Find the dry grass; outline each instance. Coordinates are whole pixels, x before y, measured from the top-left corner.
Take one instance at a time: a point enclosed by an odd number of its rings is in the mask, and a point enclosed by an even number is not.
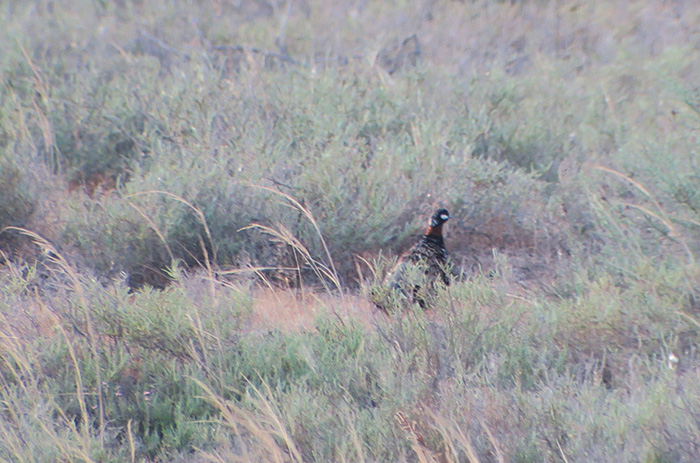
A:
[[[0,350],[0,458],[15,461],[225,461],[568,462],[695,462],[700,435],[697,416],[700,315],[698,308],[700,201],[697,191],[698,94],[696,48],[700,12],[692,0],[605,2],[550,1],[398,2],[73,2],[60,7],[39,0],[0,4],[0,35],[8,45],[0,60],[0,258]],[[449,208],[453,216],[445,233],[456,277],[427,313],[408,306],[389,314],[377,310],[367,297],[399,253],[416,240],[436,203]]]
[[[256,332],[263,332],[267,330],[279,330],[285,332],[307,332],[315,329],[316,319],[323,318],[333,314],[338,314],[344,319],[359,323],[367,328],[371,327],[376,317],[382,314],[373,304],[364,297],[350,294],[340,297],[323,292],[319,293],[309,290],[301,292],[295,289],[284,289],[275,288],[255,290],[253,298],[254,306],[249,322],[251,331]]]

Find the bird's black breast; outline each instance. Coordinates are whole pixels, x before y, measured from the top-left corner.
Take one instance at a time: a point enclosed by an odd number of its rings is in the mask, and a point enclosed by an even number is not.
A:
[[[423,261],[427,264],[429,264],[435,261],[440,264],[445,264],[447,257],[447,251],[445,247],[443,238],[439,236],[426,235],[420,240],[408,254],[406,258],[416,263]]]
[[[440,280],[446,285],[450,284],[449,278],[445,272],[445,268],[448,254],[441,236],[424,235],[421,239],[409,252],[404,255],[394,272],[392,272],[392,286],[401,286],[406,272],[406,265],[415,266],[420,269],[430,283]]]

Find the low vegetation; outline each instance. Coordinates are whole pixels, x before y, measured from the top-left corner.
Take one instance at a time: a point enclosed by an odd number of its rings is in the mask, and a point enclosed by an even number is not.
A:
[[[37,0],[0,4],[0,36],[6,45],[0,66],[0,460],[14,462],[259,462],[356,461],[437,462],[693,462],[700,446],[700,343],[698,145],[700,102],[697,39],[700,14],[692,1],[577,2],[573,1],[376,2],[76,1],[68,5]],[[400,253],[411,246],[436,207],[447,207],[453,217],[446,227],[453,279],[425,312],[382,293],[382,280]],[[390,301],[385,312],[371,302],[378,293]]]

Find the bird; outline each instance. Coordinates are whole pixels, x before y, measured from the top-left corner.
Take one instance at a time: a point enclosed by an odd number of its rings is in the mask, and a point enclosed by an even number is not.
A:
[[[390,289],[415,302],[423,309],[427,308],[426,298],[434,292],[436,284],[442,283],[446,286],[450,286],[450,279],[446,271],[448,253],[446,249],[442,232],[442,227],[451,217],[447,209],[440,208],[431,216],[428,228],[424,235],[410,250],[403,254],[394,268],[387,276],[388,285]]]

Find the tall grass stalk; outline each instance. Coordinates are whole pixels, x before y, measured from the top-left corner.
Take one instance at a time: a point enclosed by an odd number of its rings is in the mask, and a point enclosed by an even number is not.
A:
[[[93,361],[95,365],[99,424],[99,434],[100,448],[104,448],[105,440],[104,436],[105,426],[101,368],[98,344],[99,340],[93,326],[90,308],[85,295],[82,283],[77,273],[64,257],[60,254],[54,246],[41,236],[29,230],[17,227],[6,227],[3,231],[14,231],[31,238],[47,257],[48,261],[53,264],[69,278],[82,310]],[[79,362],[71,343],[57,316],[49,311],[54,318],[57,328],[59,328],[65,339],[75,371],[76,391],[80,407],[82,424],[81,428],[86,452],[89,447],[90,420],[85,402],[83,383]]]
[[[329,279],[335,286],[339,294],[343,295],[343,289],[332,256],[317,222],[309,208],[305,207],[294,198],[292,196],[269,187],[258,185],[249,184],[250,187],[257,188],[280,196],[287,200],[292,208],[302,213],[312,225],[322,245],[329,263],[325,264],[311,258],[310,253],[290,233],[286,233],[282,230],[276,232],[268,227],[266,230],[284,241],[300,253],[314,269],[317,274],[322,280]],[[263,226],[255,225],[261,228]]]

